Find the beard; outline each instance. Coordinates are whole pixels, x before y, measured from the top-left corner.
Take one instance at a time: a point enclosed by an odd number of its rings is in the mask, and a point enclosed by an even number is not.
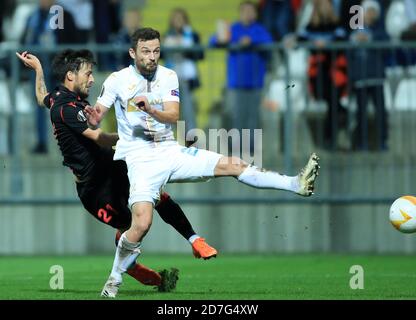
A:
[[[89,88],[85,88],[84,90],[79,87],[78,87],[74,89],[75,93],[83,100],[86,99],[89,95]]]
[[[157,67],[157,63],[155,61],[155,64],[140,64],[136,63],[136,66],[138,70],[139,70],[142,75],[147,76],[153,76],[156,71]]]

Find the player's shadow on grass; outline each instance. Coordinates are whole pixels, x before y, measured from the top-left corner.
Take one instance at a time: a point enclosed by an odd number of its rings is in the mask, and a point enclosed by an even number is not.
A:
[[[251,291],[253,290],[247,291],[228,291],[214,290],[211,290],[207,291],[182,291],[179,293],[184,294],[201,294],[205,295],[210,294],[216,294],[214,295],[221,294],[227,294],[231,295],[246,294],[252,295],[253,294],[258,294],[262,295],[265,294],[269,294],[272,292],[268,291]]]
[[[93,290],[84,290],[66,289],[60,290],[42,289],[37,292],[44,293],[65,294],[69,293],[82,294],[96,294],[100,295],[101,291],[101,289]],[[161,293],[159,292],[155,289],[154,291],[150,291],[130,290],[126,290],[120,291],[120,294],[124,295],[133,296],[141,296],[159,294]]]
[[[83,294],[98,293],[96,292],[100,293],[100,291],[98,290],[72,290],[64,289],[60,290],[42,289],[43,290],[38,290],[38,292],[43,293],[63,294],[72,293]]]

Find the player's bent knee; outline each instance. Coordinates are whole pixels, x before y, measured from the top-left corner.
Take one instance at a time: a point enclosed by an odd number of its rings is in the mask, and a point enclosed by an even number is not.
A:
[[[152,219],[144,216],[140,216],[142,217],[138,217],[134,218],[133,216],[133,221],[131,226],[130,229],[135,232],[135,233],[141,237],[143,237],[149,230],[152,224]]]
[[[134,224],[134,227],[138,233],[145,234],[148,232],[152,224],[152,222],[150,221],[139,221]]]
[[[146,233],[150,228],[152,223],[152,219],[153,205],[150,203],[137,203],[132,206],[132,225],[131,227],[140,233]]]

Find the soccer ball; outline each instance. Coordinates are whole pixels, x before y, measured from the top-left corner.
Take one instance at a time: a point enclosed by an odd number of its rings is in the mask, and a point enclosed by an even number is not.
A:
[[[390,221],[395,228],[401,232],[406,233],[412,233],[416,232],[416,197],[410,196],[402,196],[394,201],[391,206],[389,215]]]

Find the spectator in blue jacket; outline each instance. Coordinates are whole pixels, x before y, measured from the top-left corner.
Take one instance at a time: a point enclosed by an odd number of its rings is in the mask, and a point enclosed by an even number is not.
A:
[[[254,148],[254,129],[259,128],[259,107],[261,103],[261,91],[263,87],[266,71],[266,65],[268,56],[266,51],[255,50],[256,46],[272,42],[272,37],[268,31],[257,21],[257,8],[255,4],[249,1],[245,1],[240,4],[240,16],[239,20],[231,25],[229,32],[224,33],[229,36],[217,34],[211,37],[208,45],[219,47],[228,47],[229,50],[227,62],[227,92],[226,103],[232,127],[238,129],[250,129],[250,151],[253,152]]]

